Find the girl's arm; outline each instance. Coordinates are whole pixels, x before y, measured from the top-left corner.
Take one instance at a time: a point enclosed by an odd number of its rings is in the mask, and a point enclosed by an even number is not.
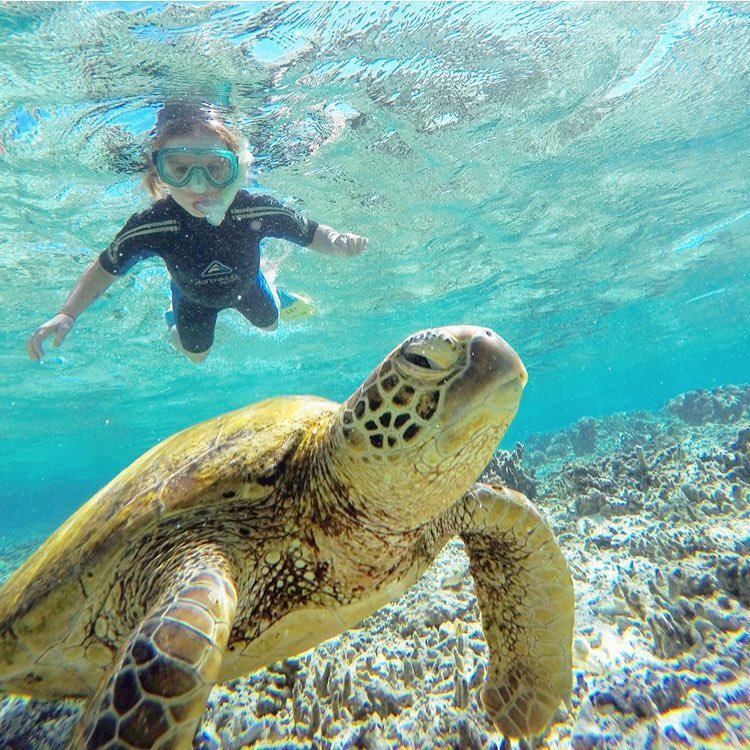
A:
[[[368,244],[368,239],[352,233],[340,233],[328,226],[321,224],[316,229],[312,242],[307,247],[321,253],[347,257],[359,255],[364,252]]]
[[[59,347],[73,326],[78,316],[90,306],[102,293],[108,289],[117,277],[105,270],[97,258],[82,275],[58,314],[39,327],[27,342],[27,348],[30,358],[34,361],[39,361],[44,355],[42,343],[45,339],[55,334],[54,346]]]

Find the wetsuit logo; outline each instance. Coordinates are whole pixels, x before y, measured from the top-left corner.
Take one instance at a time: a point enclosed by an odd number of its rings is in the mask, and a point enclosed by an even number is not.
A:
[[[212,278],[232,273],[235,270],[223,264],[218,261],[214,260],[207,266],[201,274],[201,278]]]

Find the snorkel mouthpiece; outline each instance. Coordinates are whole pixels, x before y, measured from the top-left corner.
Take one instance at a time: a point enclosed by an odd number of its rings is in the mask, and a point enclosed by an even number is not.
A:
[[[228,203],[226,202],[216,203],[209,206],[205,217],[209,224],[215,226],[219,226],[223,221],[230,205],[236,194],[236,190],[230,195],[231,199]]]

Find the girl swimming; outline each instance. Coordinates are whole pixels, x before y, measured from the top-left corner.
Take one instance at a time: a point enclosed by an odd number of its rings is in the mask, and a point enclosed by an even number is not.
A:
[[[163,105],[158,116],[145,183],[155,202],[150,208],[131,217],[106,250],[84,272],[58,313],[39,327],[29,339],[27,349],[32,360],[38,361],[44,356],[42,341],[54,335],[55,346],[60,346],[80,316],[110,285],[143,258],[160,256],[171,275],[172,305],[167,317],[173,344],[195,362],[201,362],[210,354],[218,312],[233,307],[257,327],[270,331],[277,327],[279,315],[286,310],[291,318],[304,300],[271,288],[260,267],[260,242],[267,237],[281,238],[322,253],[345,257],[361,254],[367,248],[368,239],[351,233],[342,233],[303,217],[267,195],[254,194],[242,189],[252,160],[245,141],[226,125],[216,108],[181,103]]]

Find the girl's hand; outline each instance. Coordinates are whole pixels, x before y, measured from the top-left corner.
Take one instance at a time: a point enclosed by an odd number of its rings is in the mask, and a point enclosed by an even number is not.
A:
[[[42,346],[42,342],[46,339],[55,334],[54,346],[59,347],[75,323],[75,319],[71,314],[61,312],[56,315],[45,323],[41,325],[29,339],[27,343],[27,347],[28,353],[33,362],[37,362],[44,357],[44,352]]]
[[[360,255],[366,250],[368,243],[368,239],[352,233],[339,234],[332,243],[332,251],[336,254],[344,257],[348,257]]]
[[[318,252],[344,257],[349,257],[362,254],[368,246],[368,239],[352,233],[340,233],[327,225],[319,224],[315,232],[312,243],[308,247]]]

